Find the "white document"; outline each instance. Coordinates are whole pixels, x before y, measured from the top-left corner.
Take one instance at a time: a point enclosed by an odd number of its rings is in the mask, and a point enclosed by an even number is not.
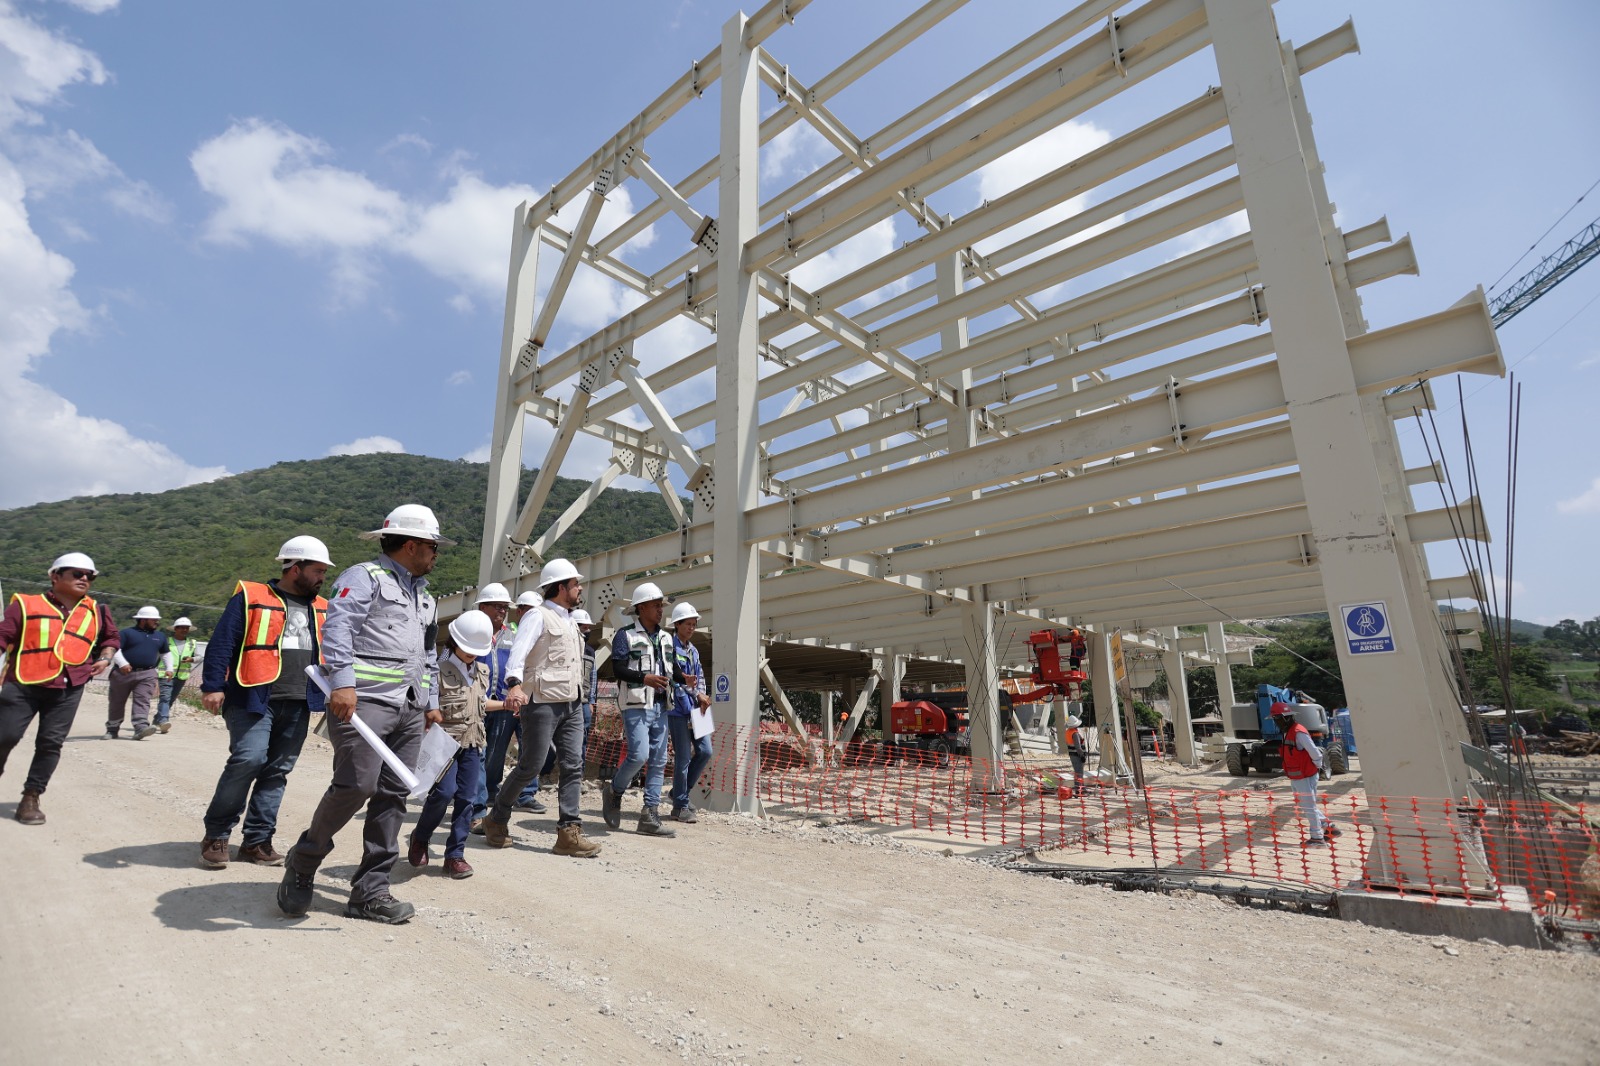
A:
[[[415,774],[418,783],[409,791],[412,798],[424,797],[444,774],[460,749],[459,743],[441,726],[434,725],[425,730],[421,744]]]
[[[414,794],[419,785],[418,778],[357,714],[352,713],[350,723],[390,769],[402,780],[409,792]],[[314,664],[306,668],[306,675],[327,695],[331,695],[331,686],[318,665]],[[433,783],[429,779],[428,788]]]
[[[305,667],[305,672],[309,679],[321,690],[325,697],[331,695],[331,688],[326,676],[317,664],[312,664]]]
[[[694,738],[699,739],[713,734],[715,726],[714,717],[710,709],[703,709],[697,705],[691,708],[690,715]]]
[[[402,781],[409,792],[414,792],[418,786],[417,778],[410,768],[405,765],[386,744],[358,715],[353,713],[349,721],[363,738],[374,750],[384,762]]]

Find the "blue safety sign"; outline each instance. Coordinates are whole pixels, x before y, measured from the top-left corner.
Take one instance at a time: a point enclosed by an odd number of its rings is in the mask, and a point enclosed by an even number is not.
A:
[[[1340,611],[1346,641],[1351,654],[1391,653],[1396,651],[1385,602],[1379,602],[1341,606]]]
[[[729,675],[725,673],[717,674],[714,684],[714,702],[729,702],[731,698],[731,683]]]

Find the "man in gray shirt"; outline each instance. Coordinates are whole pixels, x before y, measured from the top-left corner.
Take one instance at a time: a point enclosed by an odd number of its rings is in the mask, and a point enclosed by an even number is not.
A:
[[[399,855],[398,840],[409,788],[353,725],[354,715],[408,767],[416,764],[425,727],[439,722],[438,663],[434,653],[436,604],[426,585],[440,546],[455,543],[440,538],[438,522],[430,508],[408,503],[391,511],[382,528],[362,536],[380,540],[382,555],[375,561],[351,567],[338,577],[324,628],[321,669],[329,687],[329,736],[334,748],[334,776],[309,825],[287,855],[285,875],[276,895],[279,908],[291,917],[303,916],[311,906],[315,872],[334,846],[334,836],[362,807],[366,807],[362,859],[354,875],[346,916],[393,924],[405,922],[415,914],[413,905],[396,900],[390,892],[390,872]]]

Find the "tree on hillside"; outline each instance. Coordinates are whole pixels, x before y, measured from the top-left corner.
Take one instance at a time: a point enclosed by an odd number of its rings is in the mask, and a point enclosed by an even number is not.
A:
[[[1544,640],[1565,651],[1582,655],[1587,658],[1593,658],[1600,654],[1600,615],[1585,622],[1580,623],[1573,619],[1563,619],[1554,626],[1544,629]]]

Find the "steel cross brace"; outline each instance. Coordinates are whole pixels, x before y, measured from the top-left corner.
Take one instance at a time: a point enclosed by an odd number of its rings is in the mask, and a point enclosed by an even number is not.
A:
[[[880,344],[877,333],[866,329],[844,314],[822,307],[819,298],[768,270],[762,269],[755,274],[762,296],[814,327],[834,337],[837,341],[934,400],[959,410],[963,407],[960,395],[948,382],[934,376],[919,362]]]

